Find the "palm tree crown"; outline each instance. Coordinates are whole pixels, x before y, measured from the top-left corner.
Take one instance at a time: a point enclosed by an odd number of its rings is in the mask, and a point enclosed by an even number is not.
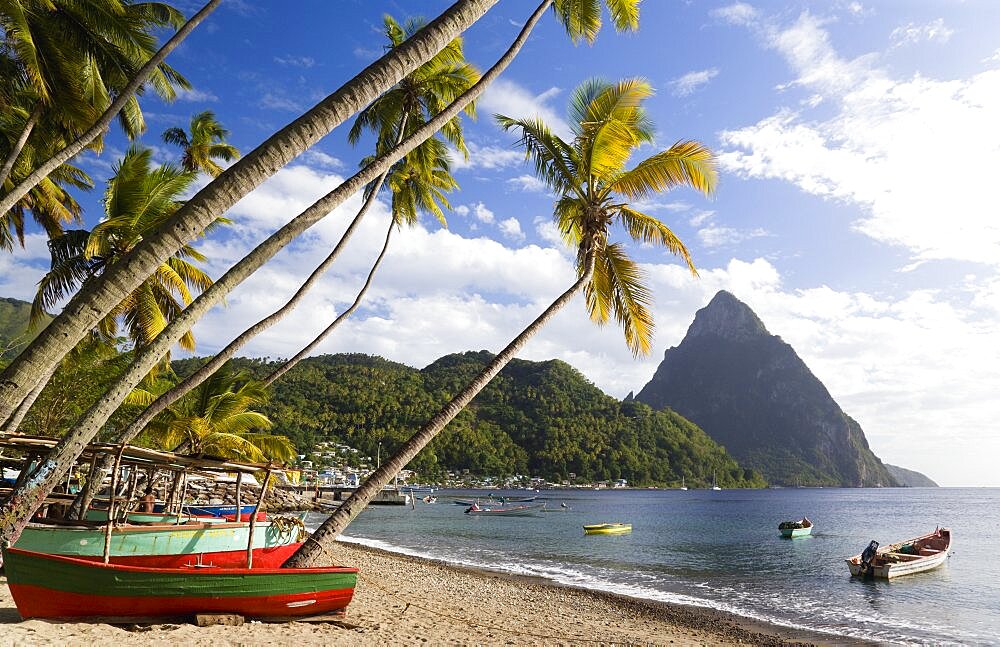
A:
[[[182,150],[181,166],[187,171],[203,171],[215,178],[225,170],[216,163],[216,159],[229,162],[238,158],[240,154],[237,148],[225,142],[229,134],[216,119],[213,111],[204,111],[192,117],[190,124],[190,135],[181,128],[171,128],[163,133],[163,142],[179,146]]]
[[[296,456],[295,447],[287,437],[265,433],[273,426],[269,418],[255,409],[267,404],[269,397],[268,391],[261,382],[250,379],[246,372],[233,372],[226,364],[194,391],[162,414],[147,427],[147,431],[163,448],[172,449],[182,443],[189,452],[260,463],[271,460],[288,461]]]
[[[190,186],[196,175],[169,165],[151,167],[151,150],[132,147],[116,167],[114,176],[109,180],[104,200],[105,219],[91,231],[71,230],[49,242],[53,268],[40,281],[32,312],[35,319],[80,287],[88,280],[100,274],[120,259],[182,204],[178,199]],[[129,337],[136,346],[145,346],[192,300],[191,289],[203,290],[212,284],[211,278],[190,261],[204,262],[205,257],[188,244],[158,266],[155,272],[111,311],[97,329],[108,340],[117,338],[120,320],[124,323]],[[182,348],[194,350],[194,337],[188,331],[180,341]]]
[[[629,79],[613,84],[598,79],[583,83],[574,93],[570,103],[574,140],[566,143],[539,120],[527,120],[495,115],[503,129],[517,132],[527,157],[534,161],[536,175],[558,195],[555,210],[556,221],[567,243],[576,248],[578,276],[592,271],[592,277],[585,287],[587,307],[593,321],[604,325],[612,315],[623,328],[627,343],[634,355],[649,353],[654,323],[650,308],[652,299],[640,268],[627,254],[622,244],[609,242],[609,227],[618,223],[633,240],[661,246],[682,257],[692,272],[696,273],[687,248],[664,223],[628,204],[678,186],[687,186],[711,195],[718,179],[713,155],[705,146],[693,141],[682,141],[626,169],[634,150],[654,141],[654,130],[641,104],[653,91],[643,79]]]

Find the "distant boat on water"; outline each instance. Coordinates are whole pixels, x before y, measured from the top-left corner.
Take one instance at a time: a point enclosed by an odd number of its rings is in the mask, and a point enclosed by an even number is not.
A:
[[[584,525],[583,527],[585,534],[595,534],[608,535],[627,534],[632,532],[632,524],[628,523],[603,523],[605,524]]]
[[[888,579],[930,570],[939,566],[945,562],[951,550],[952,538],[950,528],[938,528],[932,532],[915,538],[879,548],[879,543],[873,540],[865,551],[846,560],[852,576],[860,576]]]
[[[687,491],[688,489],[685,483],[685,480],[683,476],[682,477],[682,481],[681,485],[679,489],[683,491]]]
[[[713,472],[713,484],[711,488],[714,491],[721,491],[722,488],[721,488],[717,485],[716,474],[717,473]]]
[[[542,510],[544,503],[538,504],[510,505],[502,505],[498,506],[486,505],[481,506],[474,502],[464,513],[475,516],[533,516]]]
[[[779,524],[778,528],[783,538],[789,538],[793,539],[810,535],[813,529],[813,523],[807,518],[803,517],[800,521],[786,521]]]

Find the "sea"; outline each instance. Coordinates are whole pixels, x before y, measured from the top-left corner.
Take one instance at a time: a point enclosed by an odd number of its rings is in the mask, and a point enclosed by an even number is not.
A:
[[[558,511],[530,517],[480,517],[467,515],[453,499],[536,495],[528,491],[438,491],[436,503],[367,508],[347,529],[342,539],[395,552],[510,573],[543,578],[566,585],[612,592],[651,600],[718,609],[765,622],[827,634],[901,645],[1000,645],[1000,489],[968,488],[894,488],[878,489],[790,488],[755,490],[542,490],[536,496]],[[953,529],[953,553],[944,565],[932,571],[889,581],[851,579],[844,558],[861,552],[871,540],[892,543],[930,532],[938,525]],[[781,539],[777,524],[805,516],[815,524],[810,538]],[[584,535],[583,524],[626,521],[634,526],[629,535]],[[312,513],[306,525],[315,528],[324,517]]]

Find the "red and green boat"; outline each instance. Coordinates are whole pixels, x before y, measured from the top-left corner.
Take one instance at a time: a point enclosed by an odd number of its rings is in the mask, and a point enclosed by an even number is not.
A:
[[[3,551],[8,587],[22,618],[69,619],[101,621],[155,621],[167,618],[184,618],[199,614],[235,614],[260,620],[282,620],[312,616],[342,615],[353,596],[358,569],[345,567],[291,569],[279,568],[226,568],[212,567],[152,568],[99,563],[71,557],[44,554],[10,547]]]
[[[240,567],[246,565],[250,524],[238,522],[198,522],[177,524],[126,525],[112,528],[109,562],[120,565],[165,568],[199,565],[212,565],[218,567]],[[104,527],[81,525],[68,526],[31,523],[24,530],[13,547],[33,552],[73,557],[84,560],[103,561],[106,531]],[[298,527],[280,526],[270,521],[256,523],[253,539],[253,564],[264,568],[281,566],[300,546]]]

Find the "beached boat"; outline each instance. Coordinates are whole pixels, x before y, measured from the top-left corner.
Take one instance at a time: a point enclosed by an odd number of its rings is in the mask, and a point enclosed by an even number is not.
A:
[[[888,579],[921,572],[936,568],[945,562],[951,550],[952,538],[950,529],[938,527],[935,531],[918,537],[879,548],[878,542],[873,541],[865,551],[846,560],[852,576],[861,576]]]
[[[632,532],[632,525],[628,523],[602,523],[604,524],[584,525],[583,527],[585,534],[600,534],[604,535],[617,534],[627,534]]]
[[[222,517],[231,516],[235,518],[236,510],[236,505],[205,505],[186,505],[181,509],[185,513],[194,516]],[[241,505],[240,510],[241,515],[248,515],[253,513],[255,506],[252,502],[251,504]],[[154,507],[153,512],[163,512],[164,508],[164,504],[158,503]]]
[[[319,615],[330,616],[342,613],[352,599],[358,572],[356,568],[337,567],[293,569],[269,568],[150,568],[98,563],[69,557],[49,555],[11,548],[4,550],[4,561],[9,589],[22,618],[67,618],[96,621],[154,621],[166,618],[188,618],[197,614],[236,614],[253,619],[280,620]]]
[[[813,529],[813,523],[806,517],[798,521],[786,521],[779,524],[778,528],[783,538],[795,538],[804,537],[810,535]]]
[[[533,516],[543,508],[545,504],[509,505],[480,505],[475,503],[465,510],[466,514],[477,516]]]
[[[250,533],[248,523],[212,522],[195,521],[189,523],[115,526],[111,532],[110,561],[117,564],[150,567],[171,567],[202,563],[220,566],[245,566]],[[94,560],[103,559],[106,534],[106,528],[86,525],[57,525],[45,523],[30,523],[13,547],[29,551]],[[258,523],[253,536],[253,562],[262,566],[279,566],[301,545],[298,528],[290,524],[278,524],[268,521]]]

